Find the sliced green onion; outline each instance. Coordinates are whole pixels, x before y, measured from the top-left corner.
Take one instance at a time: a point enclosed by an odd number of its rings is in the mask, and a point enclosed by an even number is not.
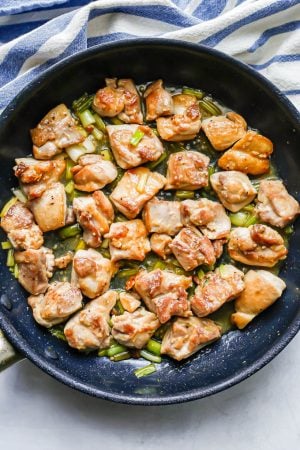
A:
[[[227,272],[225,264],[221,264],[218,268],[219,270],[219,274],[220,272],[221,277],[225,277]]]
[[[74,189],[74,183],[72,180],[68,182],[65,186],[65,192],[70,195],[73,193]]]
[[[148,350],[141,350],[140,355],[142,357],[145,359],[155,363],[160,363],[162,359],[160,358],[162,357],[152,354],[153,353],[146,351]]]
[[[158,260],[155,264],[154,263],[153,270],[158,269],[164,270],[166,268],[166,264],[162,261]]]
[[[85,93],[78,99],[73,101],[72,106],[73,109],[77,114],[82,112],[89,108],[92,105],[94,97],[93,95],[89,95],[86,93]]]
[[[101,155],[104,160],[109,161],[113,161],[113,157],[110,151],[106,149],[102,150],[101,150],[99,154]]]
[[[110,259],[110,251],[108,249],[100,248],[100,252],[102,255],[104,257],[108,259]]]
[[[107,350],[107,356],[110,357],[114,356],[125,351],[127,351],[126,347],[122,346],[123,345],[114,344],[108,349]]]
[[[143,173],[140,178],[137,185],[136,189],[139,193],[143,193],[148,179],[148,173]]]
[[[71,169],[73,168],[75,164],[74,163],[71,159],[68,158],[66,162],[66,170],[65,175],[66,181],[68,181],[72,180],[73,176]]]
[[[109,349],[103,349],[98,351],[98,356],[101,357],[108,356],[107,354],[107,350]]]
[[[64,239],[72,237],[77,235],[81,233],[81,228],[77,222],[76,224],[70,225],[63,228],[58,231],[58,234],[61,239]]]
[[[155,372],[156,372],[156,367],[153,365],[155,364],[150,364],[146,366],[141,368],[134,371],[135,376],[138,378],[139,378],[150,375]]]
[[[222,113],[222,112],[218,106],[216,104],[209,100],[205,99],[206,100],[200,100],[199,104],[205,111],[212,115],[221,115]]]
[[[94,117],[96,126],[98,127],[100,131],[105,132],[106,128],[106,126],[104,122],[100,116],[98,114],[94,113]]]
[[[247,227],[254,224],[258,221],[256,216],[254,214],[246,212],[238,211],[240,212],[229,214],[230,222],[231,220],[232,225],[239,227]]]
[[[199,269],[197,273],[197,275],[199,279],[200,280],[204,278],[205,274],[205,272],[201,269]]]
[[[138,268],[134,269],[124,269],[118,272],[117,276],[120,278],[124,278],[132,276],[137,274],[139,270]]]
[[[120,214],[117,214],[115,218],[115,221],[118,222],[124,222],[129,220],[124,216]]]
[[[12,191],[14,195],[20,202],[25,203],[27,202],[27,198],[23,192],[22,193],[21,189],[17,189],[13,188]]]
[[[126,360],[132,357],[129,351],[125,351],[123,352],[117,354],[117,355],[110,357],[110,360],[115,362],[120,361]]]
[[[208,170],[209,177],[215,173],[216,169],[214,166],[210,166],[209,165]]]
[[[62,329],[54,327],[53,327],[49,329],[50,333],[57,338],[62,340],[65,341],[67,340],[64,333]]]
[[[96,143],[95,138],[91,135],[89,135],[84,141],[82,144],[76,144],[69,146],[66,150],[67,153],[70,158],[75,162],[82,156],[87,153],[94,153],[96,149]]]
[[[92,132],[92,134],[96,140],[101,141],[103,138],[103,132],[99,130],[96,128],[94,128]]]
[[[133,134],[131,140],[130,139],[130,144],[134,146],[137,146],[140,141],[141,141],[144,136],[144,132],[143,132],[139,129],[137,129]]]
[[[251,214],[254,210],[255,206],[254,204],[248,204],[250,205],[245,205],[247,206],[243,207],[243,211],[247,212],[251,212]]]
[[[1,248],[4,250],[12,249],[12,245],[10,241],[3,241],[5,242],[1,242]]]
[[[14,271],[13,273],[15,278],[18,278],[19,274],[19,269],[17,264],[15,264],[14,267]]]
[[[15,263],[14,257],[14,253],[13,249],[9,249],[7,254],[7,258],[6,265],[8,267],[14,267]]]
[[[204,97],[205,93],[203,91],[195,89],[184,87],[182,90],[182,94],[192,95],[196,97],[196,98],[200,100]]]
[[[122,304],[119,299],[116,304],[116,306],[120,314],[123,314],[125,310],[124,309]]]
[[[248,227],[257,223],[258,223],[258,220],[256,216],[252,214],[253,215],[249,214],[249,216],[244,226],[247,227]]]
[[[80,238],[77,245],[76,246],[75,251],[82,250],[86,249],[87,246],[84,240],[82,239],[84,238]]]
[[[294,231],[294,229],[292,225],[288,225],[290,226],[286,226],[283,231],[285,233],[283,234],[289,235],[293,233]]]
[[[115,125],[120,125],[124,124],[124,122],[116,117],[112,118],[111,119],[111,123]]]
[[[146,347],[146,349],[155,355],[160,356],[161,352],[161,344],[158,342],[152,339],[150,339],[147,344]]]
[[[195,193],[194,192],[194,191],[177,190],[175,194],[176,197],[182,199],[189,199],[194,198]]]
[[[0,214],[0,217],[4,217],[12,206],[16,203],[17,203],[18,199],[16,197],[12,197],[3,207]]]
[[[149,165],[148,163],[148,167],[151,171],[152,170],[155,168],[167,158],[168,154],[167,152],[163,152],[159,159],[150,163]]]
[[[106,249],[109,247],[109,239],[105,238],[102,243],[101,246],[101,248]]]

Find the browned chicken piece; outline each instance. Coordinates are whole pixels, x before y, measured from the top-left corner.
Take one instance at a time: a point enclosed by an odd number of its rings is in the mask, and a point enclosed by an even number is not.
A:
[[[87,303],[84,308],[69,320],[66,324],[64,329],[64,333],[68,343],[72,347],[80,351],[87,350],[103,349],[109,347],[111,343],[111,339],[110,328],[108,323],[110,316],[110,312],[116,303],[117,297],[117,292],[110,290],[104,294]]]
[[[132,259],[140,261],[144,260],[147,253],[151,251],[150,243],[147,237],[147,231],[142,221],[138,219],[129,221],[113,223],[110,228],[109,233],[104,236],[109,239],[109,246],[111,257],[111,261],[117,261],[121,259]]]
[[[138,308],[141,306],[141,303],[139,295],[133,292],[120,292],[119,297],[120,301],[124,309],[129,312],[132,313]]]
[[[270,165],[269,157],[273,151],[273,144],[269,139],[253,131],[248,131],[243,138],[238,141],[233,147],[224,153],[218,161],[218,165],[223,169],[232,171],[234,170],[253,175],[260,175],[269,171]]]
[[[188,271],[192,270],[198,266],[204,264],[210,265],[215,263],[216,260],[213,246],[208,237],[203,235],[196,227],[184,227],[177,235],[169,246],[176,258],[184,269],[184,270]]]
[[[117,170],[115,166],[111,161],[107,161],[103,159],[100,155],[91,154],[87,154],[79,158],[78,164],[71,169],[74,179],[74,185],[76,189],[87,192],[92,192],[101,189],[111,182],[116,178],[118,174]]]
[[[284,240],[278,232],[267,226],[262,224],[256,224],[247,228],[239,227],[236,228],[231,231],[228,247],[228,251],[231,258],[242,263],[249,265],[272,267],[279,261],[285,259],[288,252],[284,244]]]
[[[44,241],[42,232],[38,225],[35,224],[33,215],[29,209],[21,202],[18,202],[11,206],[5,216],[1,220],[1,226],[8,235],[8,238],[16,250],[39,249],[42,245]]]
[[[156,161],[162,154],[164,150],[162,143],[150,127],[143,125],[138,125],[133,124],[129,125],[108,125],[106,128],[109,138],[110,145],[115,158],[119,166],[124,169],[127,169],[135,167],[150,161]],[[142,137],[140,141],[134,146],[131,141],[136,132],[140,132]]]
[[[77,144],[84,141],[84,137],[77,126],[68,108],[63,104],[61,104],[49,111],[37,126],[37,127],[31,130],[31,135],[33,143],[33,154],[36,159],[49,160],[54,156],[62,152],[63,149],[75,144]]]
[[[284,281],[270,272],[263,270],[249,270],[245,276],[245,289],[235,301],[235,312],[231,317],[232,322],[240,329],[242,329],[258,315],[270,306],[281,296],[283,291],[287,287]]]
[[[152,172],[148,169],[144,167],[137,168],[126,171],[124,175],[113,191],[110,197],[116,208],[129,219],[134,219],[139,214],[146,202],[150,200],[165,184],[166,180],[164,176],[156,172]]]
[[[139,272],[135,278],[134,283],[134,288],[142,298],[149,310],[155,313],[161,323],[167,322],[172,316],[177,315],[185,317],[191,315],[186,289],[192,285],[191,277],[186,277],[182,275],[178,275],[170,272],[157,269],[151,272],[143,271]]]
[[[63,269],[67,267],[73,260],[74,255],[73,252],[69,251],[66,254],[59,257],[55,258],[54,262],[54,266],[58,268],[59,269]]]
[[[32,309],[35,320],[41,325],[48,328],[52,327],[52,326],[63,322],[82,307],[82,295],[80,289],[74,287],[68,282],[53,282],[49,287],[45,294],[33,295],[28,298],[28,304]]]
[[[257,199],[256,212],[261,220],[274,226],[282,228],[289,224],[300,212],[300,208],[299,204],[288,192],[283,184],[281,180],[261,180]]]
[[[246,132],[247,125],[245,121],[242,116],[233,112],[229,112],[224,116],[213,116],[202,121],[202,128],[214,149],[220,151],[226,150],[230,147],[237,141],[245,136]]]
[[[203,154],[193,151],[184,151],[171,154],[168,161],[167,179],[167,183],[165,187],[166,190],[171,189],[177,189],[196,190],[208,185],[208,172],[209,158]]]
[[[66,165],[65,161],[62,159],[47,161],[40,161],[33,158],[19,158],[15,160],[17,165],[13,168],[15,175],[21,183],[22,189],[27,196],[29,200],[40,197],[51,185],[60,179],[65,169]]]
[[[176,318],[171,324],[171,325],[165,334],[162,342],[161,353],[165,354],[178,361],[187,358],[205,346],[220,338],[221,336],[219,327],[210,319],[201,319],[193,316],[188,318]]]
[[[223,247],[224,245],[227,241],[227,239],[220,239],[212,241],[212,243],[214,250],[216,260],[221,257],[221,256],[223,253]]]
[[[67,208],[66,199],[66,195],[63,183],[56,182],[44,192],[41,197],[35,199],[30,202],[30,208],[39,227],[44,232],[55,230],[64,226],[66,222]]]
[[[92,299],[104,293],[109,287],[111,278],[115,271],[115,267],[110,260],[103,257],[100,253],[93,249],[86,250],[77,250],[73,259],[73,264],[71,280],[72,285],[81,289],[83,295]]]
[[[181,203],[181,210],[183,222],[184,224],[189,226],[193,225],[199,227],[202,233],[210,239],[220,239],[228,237],[231,227],[231,222],[223,207],[220,203],[203,198],[198,200],[186,200]]]
[[[174,116],[169,117],[159,117],[156,122],[158,132],[162,139],[169,141],[182,141],[194,139],[199,132],[201,127],[201,116],[198,101],[195,96],[187,94],[180,94],[172,96]]]
[[[167,116],[173,114],[174,110],[173,105],[173,100],[171,94],[167,90],[163,88],[163,80],[159,79],[148,86],[144,94],[144,98],[146,99],[146,111],[147,109],[146,120],[151,122],[161,116]]]
[[[191,306],[194,313],[199,317],[204,317],[219,309],[223,304],[236,298],[244,289],[244,273],[230,264],[225,265],[222,265],[213,271],[206,274],[200,281],[191,300]]]
[[[18,265],[19,271],[18,280],[25,290],[34,295],[40,294],[46,292],[48,285],[48,279],[52,277],[54,266],[54,258],[52,250],[43,247],[37,250],[31,249],[21,252],[15,252],[14,255],[15,261]]]
[[[116,78],[111,79],[105,78],[106,87],[98,90],[94,98],[93,105],[94,110],[101,116],[106,117],[113,117],[118,116],[119,119],[126,123],[136,123],[140,124],[143,123],[143,116],[141,110],[140,98],[133,82],[131,79],[120,79],[118,82]]]
[[[78,222],[83,229],[83,239],[89,246],[95,248],[99,247],[102,241],[102,236],[109,231],[110,224],[113,222],[114,216],[114,211],[111,203],[102,191],[96,191],[91,195],[74,198],[73,203],[73,208]]]
[[[143,212],[143,219],[147,228],[148,232],[161,233],[172,235],[177,234],[183,226],[181,218],[180,202],[174,201],[168,201],[160,200],[155,197],[148,202],[145,206]]]
[[[146,310],[145,308],[141,307],[136,310],[132,313],[125,311],[122,315],[116,316],[112,316],[112,320],[113,326],[112,331],[112,335],[115,340],[121,344],[126,346],[140,349],[143,348],[154,333],[159,327],[160,323],[155,314]]]
[[[151,250],[161,257],[161,258],[165,260],[172,252],[170,248],[170,245],[172,241],[172,239],[169,235],[165,234],[153,233],[150,238],[150,240]]]
[[[213,188],[222,203],[229,211],[234,212],[238,211],[253,201],[257,193],[246,174],[236,171],[228,171],[226,172],[218,172],[211,175],[210,181]]]

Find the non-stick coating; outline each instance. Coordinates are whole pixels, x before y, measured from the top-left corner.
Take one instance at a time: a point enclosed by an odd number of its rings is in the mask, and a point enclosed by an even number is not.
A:
[[[28,130],[33,127],[49,109],[62,102],[70,105],[73,99],[85,92],[94,93],[104,82],[104,77],[133,77],[138,84],[161,77],[169,84],[186,85],[203,89],[246,118],[249,126],[259,129],[275,143],[274,159],[290,192],[299,199],[300,185],[299,120],[296,111],[283,95],[268,82],[246,66],[216,51],[200,46],[174,41],[153,39],[149,40],[135,40],[96,47],[74,56],[55,66],[26,88],[9,106],[0,119],[0,179],[2,203],[10,197],[10,188],[16,184],[12,172],[14,158],[28,155],[31,150]],[[0,301],[0,325],[16,348],[46,372],[68,385],[89,394],[119,402],[141,404],[163,404],[181,402],[203,397],[227,388],[251,375],[274,357],[295,335],[300,325],[300,295],[298,287],[300,276],[300,232],[298,227],[291,240],[289,254],[281,274],[287,285],[287,290],[279,301],[247,327],[246,331],[233,331],[224,336],[220,341],[180,364],[165,359],[153,376],[137,379],[133,374],[133,369],[146,363],[141,361],[126,361],[114,363],[105,358],[82,355],[69,348],[35,323],[26,301],[26,294],[5,266],[5,253],[1,252],[0,259],[1,295],[6,295],[5,301]],[[2,305],[11,301],[11,310]]]

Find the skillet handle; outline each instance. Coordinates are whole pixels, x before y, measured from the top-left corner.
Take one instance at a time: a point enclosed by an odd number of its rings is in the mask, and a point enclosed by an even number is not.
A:
[[[12,346],[6,338],[3,333],[1,329],[0,330],[0,372],[5,369],[7,368],[14,363],[18,362],[19,361],[24,358],[12,347]]]

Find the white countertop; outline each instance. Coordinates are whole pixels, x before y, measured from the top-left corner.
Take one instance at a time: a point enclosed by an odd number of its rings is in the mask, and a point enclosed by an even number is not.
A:
[[[206,450],[300,450],[300,335],[298,335],[280,355],[266,367],[249,379],[230,389],[215,396],[185,404],[159,407],[130,406],[115,404],[86,396],[63,385],[45,374],[26,360],[0,374],[0,446],[1,450],[128,450],[142,449],[149,450],[171,449]]]

